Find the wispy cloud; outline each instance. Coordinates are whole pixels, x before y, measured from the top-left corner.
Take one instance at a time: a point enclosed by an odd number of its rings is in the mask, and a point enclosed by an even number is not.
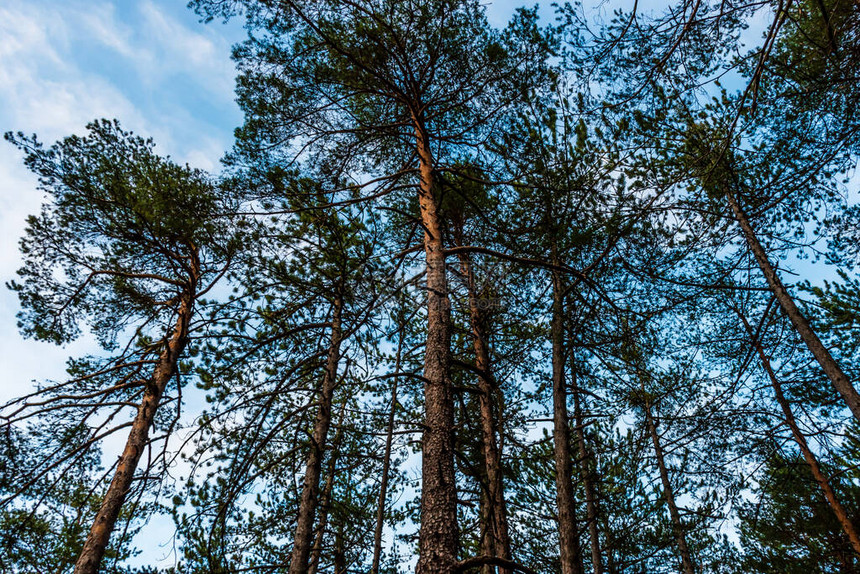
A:
[[[130,60],[134,60],[140,56],[131,40],[134,34],[134,28],[117,19],[116,7],[111,4],[101,4],[88,11],[76,11],[74,15],[78,19],[83,28],[92,38]]]

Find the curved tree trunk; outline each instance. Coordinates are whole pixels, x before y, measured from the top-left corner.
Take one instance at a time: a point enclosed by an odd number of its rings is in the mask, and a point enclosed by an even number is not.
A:
[[[735,218],[742,230],[746,240],[772,292],[791,323],[823,370],[856,419],[860,422],[860,395],[810,325],[806,318],[797,306],[770,262],[764,248],[759,241],[749,220],[733,193],[728,191],[726,196]]]
[[[669,509],[673,533],[675,537],[677,548],[681,559],[683,574],[696,574],[684,532],[684,526],[677,505],[665,462],[664,454],[651,410],[651,403],[646,400],[644,407],[644,411],[646,426],[652,440],[664,493],[664,498]]]
[[[308,457],[300,501],[292,555],[288,574],[306,574],[308,570],[313,534],[314,519],[318,503],[321,466],[326,444],[328,432],[331,421],[331,412],[334,389],[337,381],[337,372],[340,356],[340,347],[342,339],[341,321],[343,301],[339,295],[334,300],[330,343],[319,403],[313,430],[311,449]]]
[[[576,515],[576,508],[572,478],[572,463],[571,436],[567,404],[567,394],[564,377],[565,355],[563,343],[563,296],[564,290],[560,274],[553,270],[552,279],[553,298],[551,326],[552,354],[553,413],[554,430],[553,435],[560,553],[561,574],[584,574],[584,569]],[[555,256],[553,264],[558,265]]]
[[[456,480],[454,461],[454,419],[453,396],[449,374],[450,362],[450,306],[445,265],[446,259],[442,238],[442,227],[438,211],[433,158],[429,138],[421,117],[416,108],[414,121],[420,177],[418,198],[422,223],[424,227],[424,245],[426,262],[427,310],[427,333],[424,368],[424,397],[425,417],[422,444],[422,471],[421,512],[419,536],[419,558],[416,569],[417,574],[450,574],[456,565],[459,548],[459,532],[457,519]]]
[[[74,569],[74,574],[97,574],[111,535],[130,487],[141,456],[149,440],[149,430],[152,425],[163,394],[171,378],[175,376],[179,359],[188,341],[189,324],[193,311],[199,269],[196,254],[192,258],[194,265],[188,286],[180,297],[177,320],[153,371],[151,380],[146,384],[143,396],[112,480],[97,513]]]
[[[746,330],[772,385],[777,400],[784,415],[786,423],[805,460],[816,482],[821,489],[828,503],[846,535],[855,553],[860,557],[860,537],[838,497],[808,444],[804,435],[797,424],[789,403],[783,394],[782,387],[760,342],[756,339],[754,331],[744,315],[738,309],[736,311]]]

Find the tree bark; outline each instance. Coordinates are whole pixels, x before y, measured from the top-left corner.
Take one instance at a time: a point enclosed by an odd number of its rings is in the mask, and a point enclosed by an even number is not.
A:
[[[646,398],[644,406],[645,422],[653,443],[654,449],[664,493],[664,498],[669,509],[672,528],[681,561],[684,574],[696,574],[684,532],[684,526],[677,505],[665,462],[664,454],[652,414],[650,401]]]
[[[446,259],[442,237],[442,227],[438,210],[433,158],[428,134],[419,111],[421,107],[416,107],[413,118],[416,138],[420,177],[418,197],[422,223],[424,227],[424,245],[426,262],[427,308],[427,336],[425,348],[424,377],[425,420],[422,441],[422,467],[421,520],[419,532],[419,558],[416,569],[417,574],[450,574],[456,564],[459,545],[454,457],[454,419],[453,396],[449,374],[450,364],[450,306],[445,265]]]
[[[593,461],[588,451],[584,429],[584,420],[579,382],[576,376],[575,364],[571,351],[571,370],[574,411],[579,459],[579,465],[584,487],[586,502],[586,507],[590,546],[592,558],[592,569],[594,574],[602,574],[603,570],[602,565],[598,526],[598,501],[594,484]]]
[[[199,263],[195,252],[192,257],[192,271],[187,286],[181,295],[174,328],[159,356],[150,381],[146,384],[143,396],[113,477],[74,568],[74,574],[97,574],[111,535],[130,487],[141,456],[148,442],[148,435],[162,396],[171,378],[175,376],[179,360],[188,342],[189,327],[199,276]]]
[[[482,472],[476,473],[475,478],[481,481],[480,489],[479,526],[480,543],[482,556],[494,556],[495,552],[494,540],[492,532],[492,505],[486,485],[487,480],[485,467]],[[481,574],[494,574],[496,568],[491,564],[483,564],[481,567]],[[483,451],[483,441],[480,449]]]
[[[841,526],[855,552],[860,556],[860,537],[832,486],[821,468],[804,435],[797,424],[789,403],[785,397],[781,385],[761,344],[756,338],[754,331],[746,318],[740,311],[735,310],[742,322],[759,357],[762,366],[767,374],[787,424],[816,482],[822,490],[825,498]]]
[[[329,472],[320,497],[320,515],[319,522],[309,560],[308,574],[315,574],[318,570],[321,557],[324,538],[327,527],[328,515],[334,484],[334,476],[333,472]],[[333,471],[334,463],[329,468]]]
[[[334,389],[337,381],[337,372],[340,356],[340,348],[342,339],[341,320],[343,304],[342,298],[338,295],[334,300],[330,343],[322,385],[320,398],[312,435],[311,449],[308,457],[300,501],[292,555],[288,574],[307,574],[313,535],[314,518],[318,504],[320,472],[331,419],[331,412]]]
[[[454,574],[459,574],[477,566],[482,566],[487,564],[496,565],[506,568],[511,571],[515,571],[522,572],[526,574],[538,574],[533,570],[523,565],[515,562],[497,557],[487,556],[468,558],[462,561],[457,564],[454,570]]]
[[[731,191],[727,191],[726,196],[735,218],[742,230],[746,240],[770,288],[787,317],[825,373],[856,419],[860,422],[860,395],[815,332],[786,289],[776,271],[771,264],[746,214]]]
[[[338,414],[338,428],[332,442],[332,453],[328,464],[326,480],[320,498],[320,518],[310,558],[308,574],[316,574],[322,552],[323,541],[327,527],[328,518],[331,506],[334,483],[340,444],[343,434],[343,422],[347,401],[343,401]]]
[[[391,392],[391,405],[388,415],[385,448],[383,458],[383,464],[378,501],[374,537],[374,549],[370,574],[378,574],[381,562],[382,540],[382,532],[384,524],[388,485],[390,476],[390,466],[396,413],[398,401],[398,384],[401,363],[403,339],[402,330],[399,337],[395,361],[394,377]]]
[[[475,277],[468,254],[462,252],[459,256],[462,273],[466,279],[469,297],[470,319],[473,337],[473,343],[476,359],[475,365],[480,374],[477,381],[484,465],[487,482],[485,524],[484,528],[488,539],[484,551],[484,556],[495,556],[507,560],[511,560],[511,555],[501,462],[501,453],[497,443],[497,419],[493,403],[493,399],[497,386],[493,375],[486,326],[486,314],[475,291]],[[510,570],[503,566],[499,568],[500,574],[510,574]],[[490,573],[495,569],[493,565],[487,564],[484,569]]]
[[[576,519],[576,508],[572,478],[572,457],[570,429],[567,405],[567,394],[564,377],[565,357],[563,341],[563,296],[564,290],[561,277],[557,271],[552,272],[552,285],[553,297],[551,327],[553,403],[555,477],[560,546],[560,556],[561,574],[584,574],[584,570],[578,525]],[[554,258],[553,264],[558,265]]]

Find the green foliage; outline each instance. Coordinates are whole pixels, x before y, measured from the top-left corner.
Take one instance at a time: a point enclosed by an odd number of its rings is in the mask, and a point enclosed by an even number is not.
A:
[[[740,532],[744,551],[744,566],[751,571],[766,573],[849,572],[857,569],[857,558],[802,458],[793,453],[775,450],[766,462],[766,468],[757,491],[758,500],[745,504],[741,512]],[[833,485],[846,509],[856,509],[860,500],[860,488],[851,480],[841,479]],[[856,524],[860,523],[859,517],[852,515],[851,519]],[[829,475],[833,475],[833,468],[825,468]]]
[[[69,453],[86,434],[84,428],[68,428],[61,435],[48,428],[32,425],[25,431],[9,428],[0,442],[0,498],[8,501],[10,496],[15,496],[14,502],[0,508],[0,569],[11,574],[35,572],[70,572],[77,559],[92,520],[99,507],[104,486],[99,449],[91,449],[61,472],[53,468],[42,469],[38,451],[53,450]],[[138,529],[132,528],[117,538],[106,553],[105,572],[120,574],[131,572],[121,563],[134,554],[130,541]]]
[[[576,518],[586,571],[593,569],[587,515],[592,511],[606,574],[677,573],[682,535],[698,573],[852,572],[858,559],[795,447],[772,389],[778,386],[853,519],[859,504],[857,430],[788,319],[778,313],[736,214],[743,210],[776,272],[788,283],[795,261],[826,256],[839,280],[831,281],[797,265],[808,281],[787,288],[813,296],[798,304],[852,381],[857,377],[860,301],[857,208],[846,207],[847,182],[858,156],[858,4],[844,0],[804,0],[784,3],[680,2],[665,12],[618,11],[594,23],[579,4],[556,6],[554,22],[543,28],[536,8],[518,10],[503,30],[490,25],[478,0],[191,0],[202,19],[244,17],[249,37],[235,48],[238,102],[246,116],[220,179],[156,155],[153,144],[104,119],[49,147],[21,134],[5,136],[22,150],[49,201],[29,220],[21,245],[24,263],[11,287],[21,300],[20,329],[25,336],[60,344],[92,332],[105,352],[68,361],[68,381],[45,384],[4,406],[0,460],[0,570],[69,572],[107,482],[97,443],[127,421],[173,331],[180,303],[194,303],[189,342],[155,420],[146,468],[139,473],[104,567],[123,573],[133,535],[159,485],[177,529],[177,574],[284,571],[288,562],[337,308],[343,334],[316,516],[320,572],[369,570],[389,413],[393,413],[391,487],[383,506],[383,573],[402,572],[415,553],[420,522],[418,469],[424,418],[426,307],[423,202],[437,208],[446,260],[451,320],[445,379],[452,401],[461,559],[481,554],[486,498],[478,377],[491,379],[514,559],[541,572],[560,572],[552,435],[551,318],[560,307],[564,369],[573,413]],[[740,43],[749,22],[772,21],[762,42],[748,49]],[[474,340],[480,330],[489,349],[490,371],[477,373]],[[597,495],[589,509],[585,480]],[[673,526],[669,494],[679,509]]]
[[[154,308],[167,306],[188,275],[186,258],[211,240],[217,229],[213,217],[219,208],[211,180],[202,172],[175,164],[154,154],[154,143],[122,130],[117,122],[104,120],[88,124],[86,137],[71,136],[46,149],[36,138],[6,133],[6,138],[25,152],[25,165],[39,176],[40,187],[49,197],[39,216],[31,216],[20,247],[26,262],[18,272],[20,279],[8,285],[17,292],[23,308],[19,325],[24,335],[61,344],[80,335],[80,323],[84,321],[105,346],[111,347],[122,329],[151,314]]]

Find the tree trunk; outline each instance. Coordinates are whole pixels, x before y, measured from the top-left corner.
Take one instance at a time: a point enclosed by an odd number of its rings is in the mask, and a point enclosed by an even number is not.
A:
[[[494,540],[492,532],[492,504],[490,500],[488,490],[484,484],[480,484],[480,506],[479,510],[480,522],[479,528],[480,534],[480,538],[481,556],[486,556],[490,557],[494,556],[495,552]],[[495,574],[495,565],[486,563],[481,566],[481,574]],[[475,478],[479,479],[482,483],[486,483],[487,479],[485,470],[481,473],[477,473]],[[483,442],[481,448],[483,452]]]
[[[175,376],[179,359],[188,341],[188,334],[199,271],[195,254],[193,272],[186,290],[182,293],[177,320],[153,371],[152,379],[146,384],[143,396],[113,477],[75,566],[74,574],[97,574],[112,532],[130,487],[141,456],[148,442],[148,435],[162,396],[169,381]]]
[[[729,191],[726,196],[734,215],[742,230],[748,244],[776,299],[798,333],[831,382],[836,391],[840,394],[855,418],[860,422],[860,395],[814,331],[806,318],[796,305],[770,262],[747,217],[733,193]]]
[[[468,254],[459,254],[461,270],[466,279],[469,297],[470,317],[476,361],[475,365],[480,374],[478,377],[479,403],[483,458],[487,483],[486,502],[487,508],[483,517],[486,523],[484,527],[487,539],[484,556],[493,556],[511,560],[510,544],[501,465],[501,454],[497,444],[497,429],[493,398],[497,386],[493,376],[486,327],[486,314],[475,291],[475,279]],[[500,574],[510,574],[510,569],[499,567]],[[485,570],[492,573],[495,569],[493,565],[486,565]]]
[[[335,473],[340,450],[340,444],[343,434],[343,422],[347,401],[344,400],[338,414],[338,428],[332,442],[332,452],[328,466],[326,480],[320,499],[320,514],[319,523],[311,553],[308,574],[316,574],[322,552],[323,541],[326,531],[329,512],[331,507]]]
[[[567,406],[567,395],[564,377],[565,355],[563,345],[563,295],[564,291],[560,274],[553,270],[552,279],[553,300],[551,326],[552,359],[553,407],[554,432],[553,434],[560,549],[561,574],[584,574],[584,569],[576,515],[576,508],[572,478],[572,458],[570,429]],[[557,265],[555,256],[553,263]]]
[[[390,467],[395,420],[395,416],[398,402],[397,395],[402,353],[403,333],[401,329],[396,355],[393,382],[391,392],[391,406],[388,414],[386,438],[383,460],[383,465],[377,509],[374,536],[374,549],[370,574],[378,574],[381,560],[382,542],[382,532],[384,524],[385,512],[390,471]]]
[[[580,462],[579,466],[583,482],[586,500],[586,507],[592,562],[592,567],[594,574],[603,574],[598,526],[598,501],[594,484],[593,461],[588,451],[584,429],[584,421],[578,377],[576,377],[575,364],[573,360],[573,353],[571,353],[571,370],[574,411],[579,458]]]
[[[454,421],[453,396],[449,374],[450,362],[450,306],[445,265],[446,259],[442,238],[442,227],[438,211],[433,158],[429,138],[421,117],[416,110],[414,121],[420,172],[419,203],[424,233],[424,244],[426,261],[427,309],[427,333],[424,368],[424,389],[425,417],[422,441],[422,480],[419,540],[419,558],[416,569],[417,574],[449,574],[456,564],[459,544],[454,457]]]
[[[849,541],[856,554],[860,556],[860,537],[838,497],[808,444],[804,435],[797,424],[789,403],[783,393],[781,385],[761,344],[756,338],[753,330],[746,318],[740,311],[736,310],[755,348],[761,363],[768,376],[771,383],[777,400],[785,417],[786,424],[790,428],[792,435],[800,450],[815,480],[823,492],[825,498],[849,540]]]
[[[309,560],[308,574],[316,574],[318,570],[321,557],[324,538],[327,527],[328,516],[332,495],[334,483],[334,473],[330,472],[327,476],[320,498],[320,515],[319,522]],[[329,465],[331,470],[334,465]]]
[[[334,301],[330,344],[318,407],[313,430],[311,449],[308,457],[300,501],[292,555],[288,574],[307,574],[313,534],[314,519],[318,503],[320,472],[331,419],[331,409],[334,390],[336,383],[342,337],[341,322],[343,299],[337,295]]]
[[[672,528],[678,550],[682,563],[683,574],[696,574],[684,533],[684,526],[676,503],[673,489],[669,477],[662,448],[652,414],[650,401],[646,399],[644,407],[645,420],[647,428],[652,440],[661,480],[663,486],[664,498],[669,509]]]

